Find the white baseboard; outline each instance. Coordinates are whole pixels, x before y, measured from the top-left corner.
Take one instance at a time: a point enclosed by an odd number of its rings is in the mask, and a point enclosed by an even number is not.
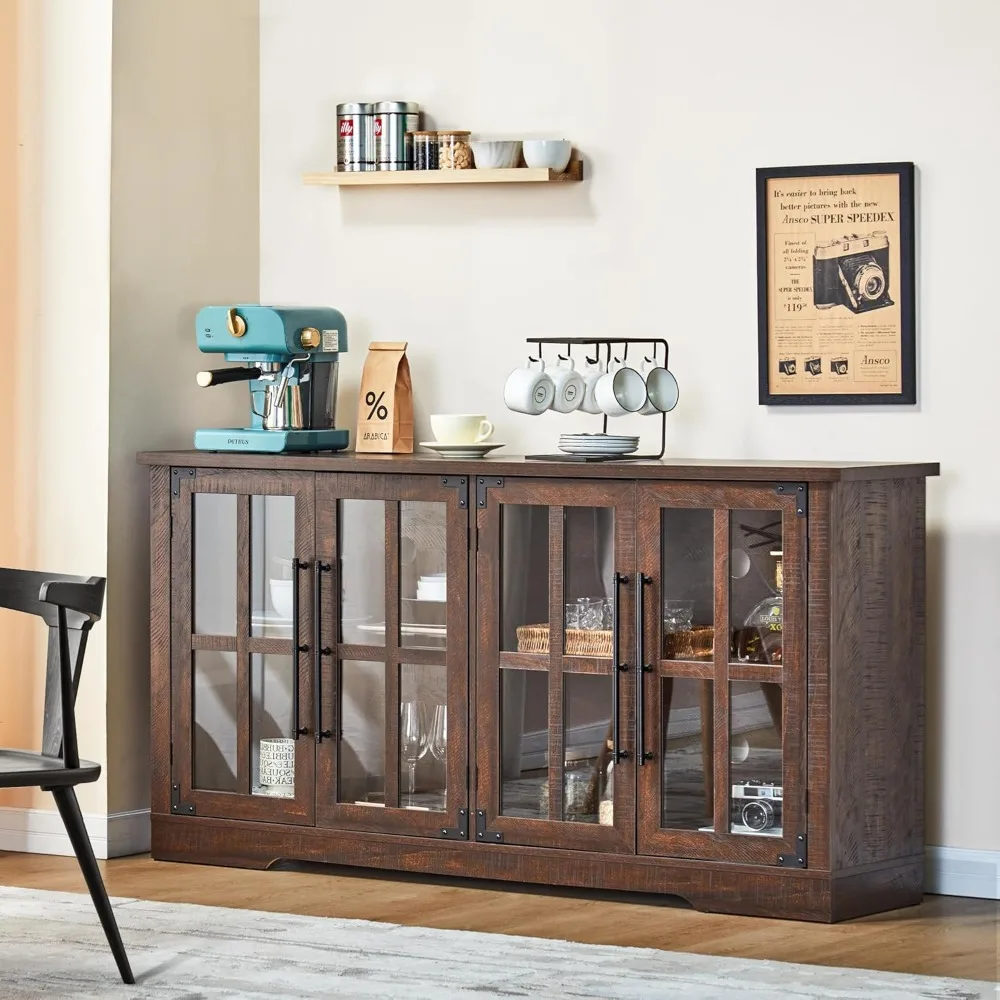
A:
[[[60,816],[56,810],[0,807],[0,851],[70,856],[74,853]],[[84,820],[96,857],[104,859],[148,852],[150,845],[150,809],[143,809],[109,814],[84,814]]]
[[[927,846],[925,854],[925,892],[935,894],[993,899],[1000,899],[1000,851],[973,850],[935,846]]]

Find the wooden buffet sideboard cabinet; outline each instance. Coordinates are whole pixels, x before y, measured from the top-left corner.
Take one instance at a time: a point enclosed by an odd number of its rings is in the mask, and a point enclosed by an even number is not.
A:
[[[408,456],[282,456],[165,452],[140,455],[151,476],[152,855],[158,859],[263,868],[284,860],[676,895],[702,910],[833,921],[918,903],[923,888],[925,481],[939,466],[736,462],[572,463],[494,459],[475,463]]]

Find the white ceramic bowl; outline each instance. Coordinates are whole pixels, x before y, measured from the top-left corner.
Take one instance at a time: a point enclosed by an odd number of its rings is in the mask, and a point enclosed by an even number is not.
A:
[[[270,578],[269,583],[270,599],[276,613],[282,618],[291,619],[293,610],[292,589],[293,581]]]
[[[475,140],[470,143],[476,169],[500,169],[517,167],[520,161],[522,146],[521,140]]]
[[[533,168],[547,168],[559,173],[565,171],[570,159],[572,148],[570,140],[558,140],[524,140],[522,144],[524,159],[527,166]]]

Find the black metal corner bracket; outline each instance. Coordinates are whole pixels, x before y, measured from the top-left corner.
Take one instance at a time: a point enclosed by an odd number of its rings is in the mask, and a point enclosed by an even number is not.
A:
[[[476,817],[476,838],[477,842],[488,843],[503,843],[503,834],[499,832],[492,832],[487,829],[486,813],[482,810],[477,810]]]
[[[440,828],[441,839],[458,840],[467,841],[469,836],[469,816],[468,809],[463,808],[458,811],[458,825],[453,828]]]
[[[177,467],[171,467],[171,488],[172,496],[177,497],[180,495],[180,483],[182,478],[190,477],[193,478],[196,474],[195,468]]]
[[[458,500],[458,505],[460,509],[467,510],[469,505],[469,477],[463,476],[441,477],[441,485],[447,488],[453,488],[457,490]]]
[[[177,783],[172,783],[171,788],[171,814],[196,815],[196,809],[194,804],[183,802],[180,797],[180,785]]]
[[[792,868],[803,869],[807,867],[807,838],[806,834],[800,834],[796,837],[794,854],[778,854],[778,866],[785,868]]]
[[[498,488],[504,486],[504,480],[502,477],[490,476],[478,476],[476,479],[476,503],[477,509],[485,509],[487,506],[487,491],[491,488]]]
[[[796,515],[799,517],[806,517],[808,513],[808,485],[805,483],[780,483],[776,485],[774,492],[780,495],[785,495],[794,496],[796,500]]]

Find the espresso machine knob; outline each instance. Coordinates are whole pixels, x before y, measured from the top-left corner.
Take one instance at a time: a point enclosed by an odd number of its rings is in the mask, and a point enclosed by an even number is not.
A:
[[[245,335],[247,328],[245,319],[238,314],[236,308],[229,308],[227,312],[227,326],[232,336],[239,338]]]
[[[310,350],[314,349],[320,346],[322,338],[319,330],[313,327],[306,327],[301,331],[300,338],[300,344],[303,349]]]

